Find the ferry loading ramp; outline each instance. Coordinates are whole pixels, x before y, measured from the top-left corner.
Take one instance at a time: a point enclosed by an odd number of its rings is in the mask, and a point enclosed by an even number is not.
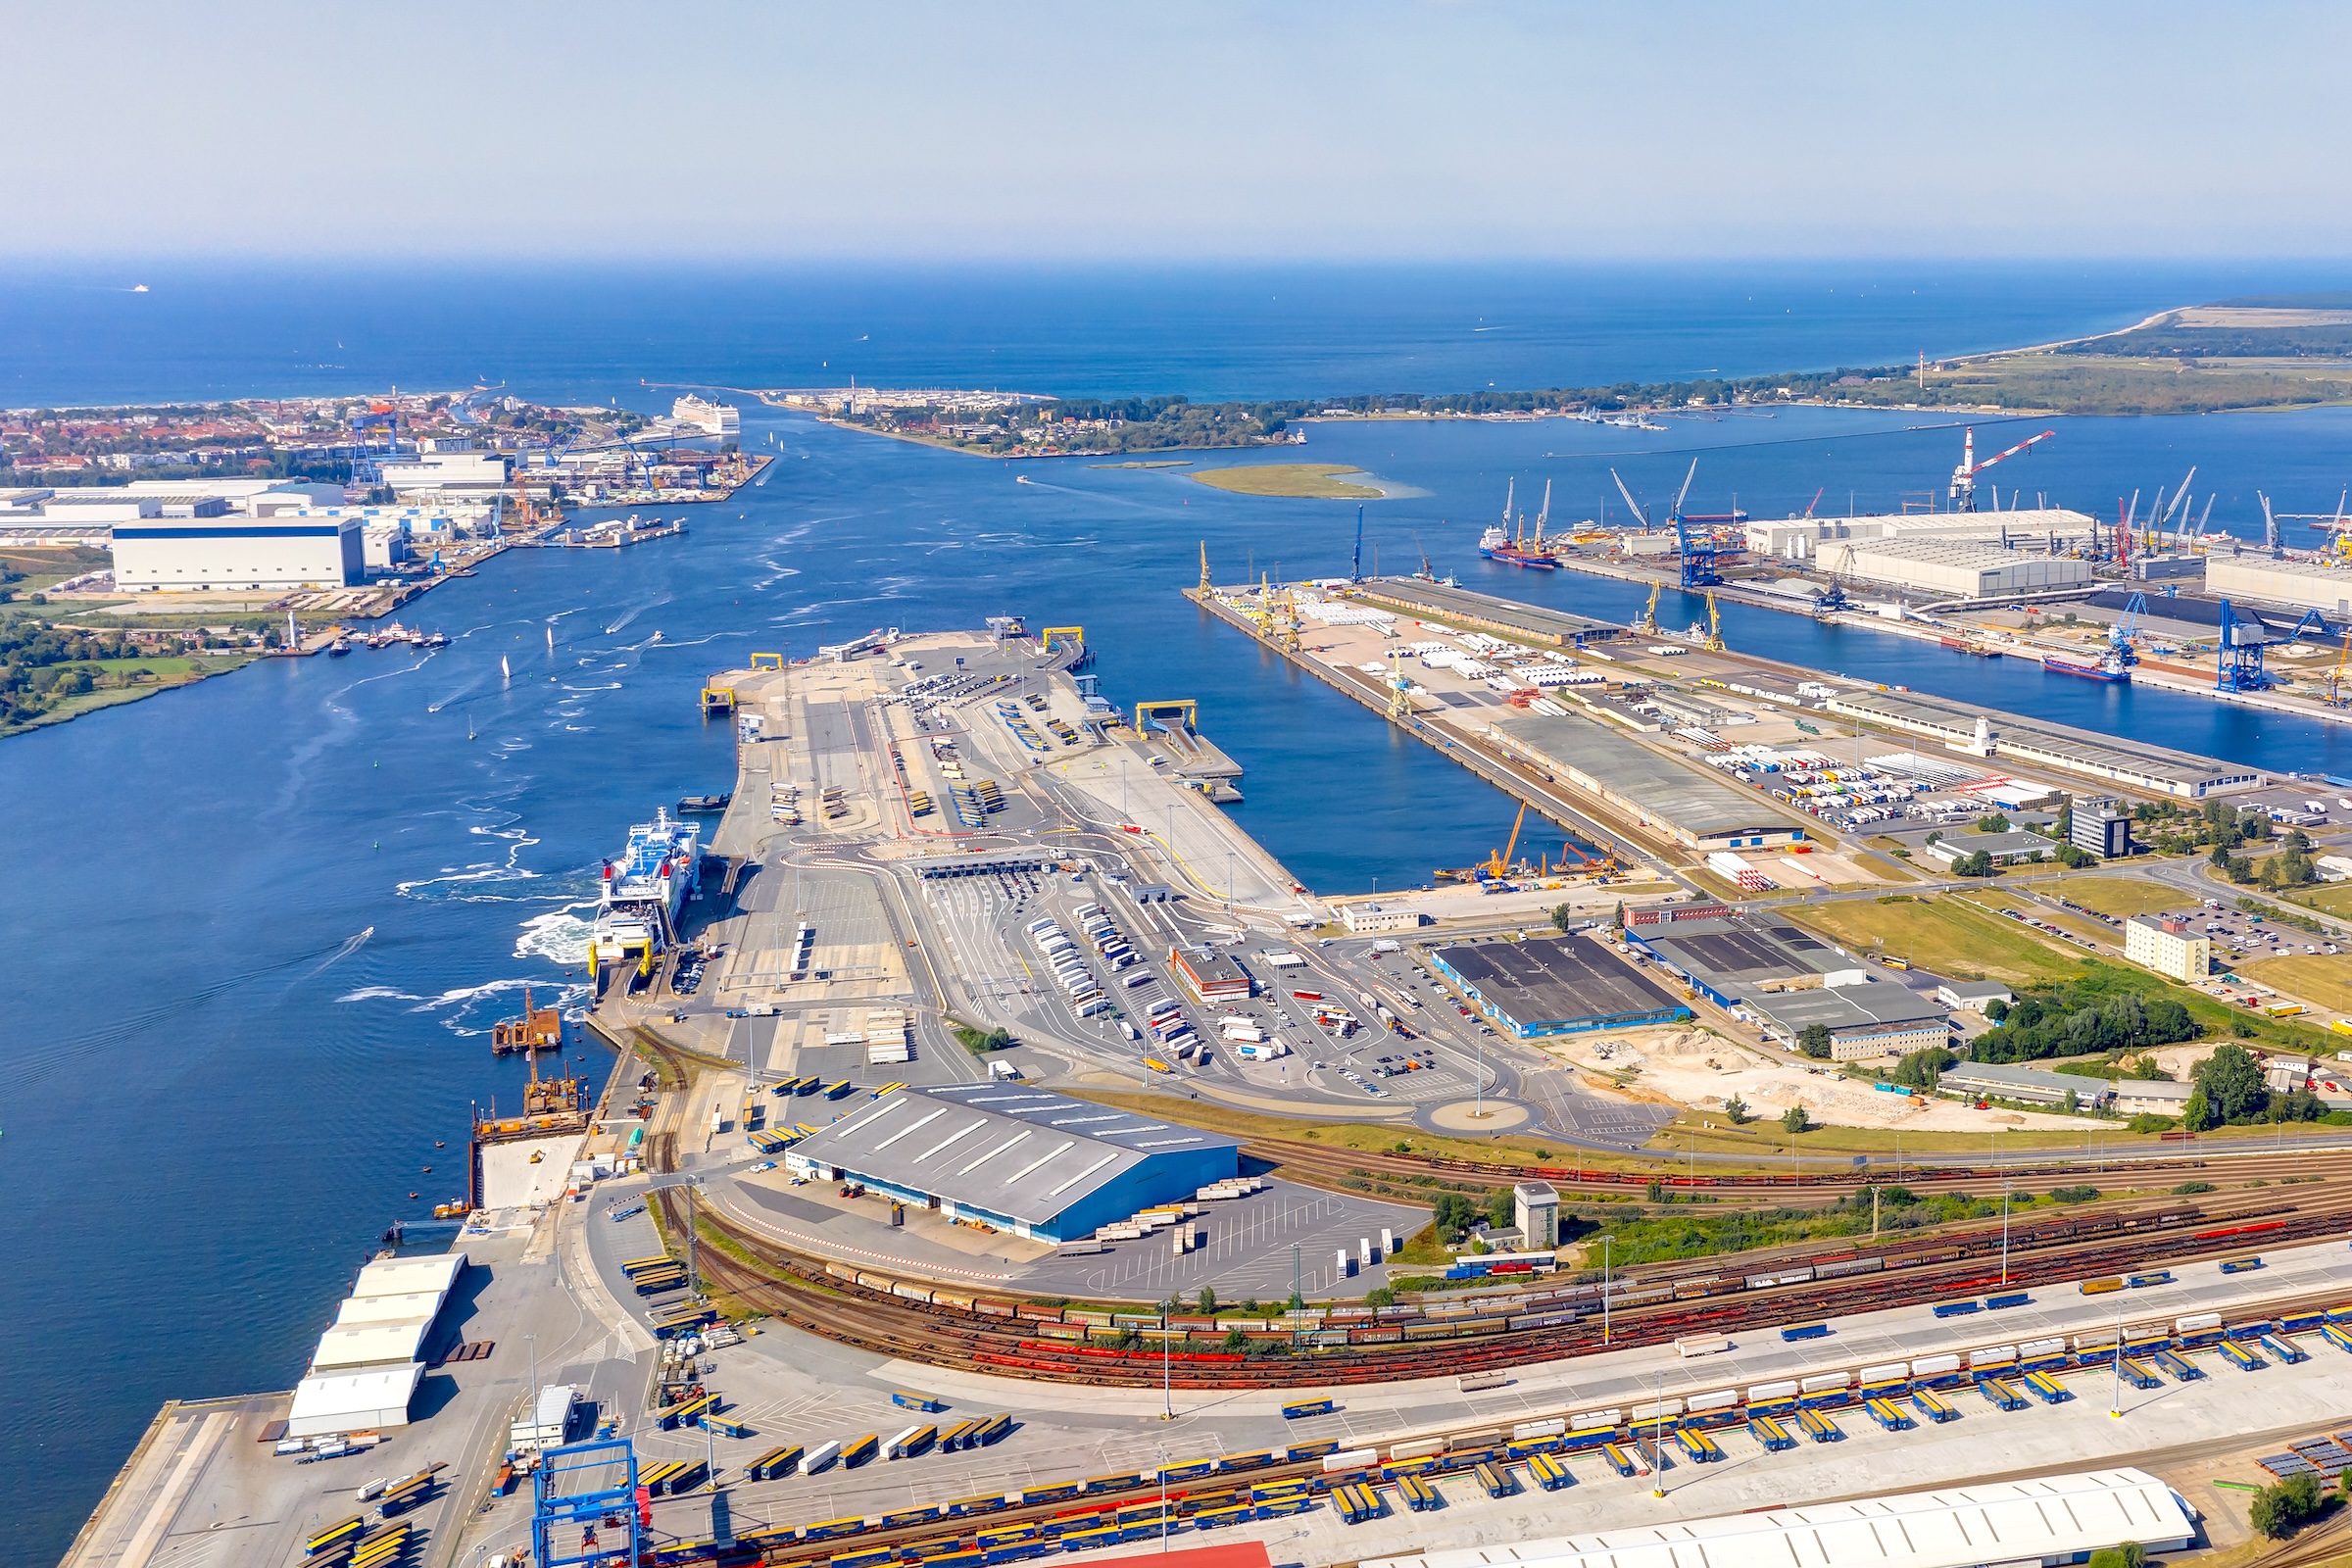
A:
[[[1432,954],[1439,970],[1454,980],[1487,1014],[1520,1038],[1689,1019],[1691,1011],[1641,973],[1609,956],[1589,940],[1561,937],[1516,943],[1498,942],[1444,948]]]

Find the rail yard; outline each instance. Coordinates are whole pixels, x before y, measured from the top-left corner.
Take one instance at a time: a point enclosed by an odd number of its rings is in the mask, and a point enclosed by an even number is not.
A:
[[[618,1054],[605,1089],[556,1079],[517,1119],[481,1121],[455,1241],[407,1237],[390,1259],[463,1250],[416,1341],[416,1395],[365,1404],[372,1362],[329,1376],[328,1350],[395,1312],[360,1286],[300,1391],[165,1410],[68,1561],[272,1562],[325,1568],[491,1562],[998,1563],[1166,1538],[1262,1541],[1273,1562],[1353,1562],[1941,1487],[2022,1484],[2170,1495],[2201,1544],[2242,1538],[2230,1488],[2352,1463],[2329,1424],[2352,1392],[2352,1143],[2331,1130],[2094,1142],[2084,1117],[2003,1112],[2021,1134],[1807,1154],[1792,1137],[1742,1156],[1659,1132],[1689,1111],[1561,1056],[1552,1033],[1607,1040],[1606,997],[1660,996],[1691,1030],[1787,1055],[1726,979],[1913,1000],[1941,980],[1746,919],[1722,860],[1805,863],[1833,893],[1919,881],[1813,803],[1739,798],[1705,744],[1571,707],[1574,693],[1659,662],[1685,697],[1782,679],[1756,662],[1634,651],[1605,623],[1524,624],[1506,605],[1396,583],[1300,598],[1202,586],[1200,603],[1525,801],[1572,835],[1561,864],[1513,855],[1378,901],[1319,899],[1239,827],[1244,777],[1191,699],[1120,707],[1097,688],[1082,627],[865,637],[798,662],[765,654],[708,678],[702,706],[737,735],[733,789],[653,811],[609,864],[589,1032]],[[1514,700],[1449,654],[1426,679],[1380,659],[1377,616],[1515,629],[1558,657]],[[1550,989],[1522,989],[1563,1018],[1505,1014],[1439,955],[1529,938],[1562,941]],[[1547,766],[1513,714],[1613,727],[1617,768]],[[1809,745],[1826,710],[1758,699],[1758,744]],[[1609,1245],[1685,1217],[1715,1229],[1633,1257]],[[1449,1249],[1429,1218],[1441,1198],[1477,1210],[1477,1232]],[[1850,713],[1835,740],[1858,751],[1893,743]],[[2197,776],[2205,761],[2138,754],[2135,764]],[[1616,779],[1641,778],[1650,809],[1628,812]]]

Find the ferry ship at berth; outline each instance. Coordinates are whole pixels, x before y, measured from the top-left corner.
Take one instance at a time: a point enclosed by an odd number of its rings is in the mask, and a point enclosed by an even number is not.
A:
[[[590,944],[590,975],[599,981],[607,968],[634,967],[639,975],[651,975],[657,956],[677,942],[682,910],[698,886],[703,854],[702,824],[673,818],[660,807],[652,823],[632,825],[622,856],[603,862],[600,902]]]

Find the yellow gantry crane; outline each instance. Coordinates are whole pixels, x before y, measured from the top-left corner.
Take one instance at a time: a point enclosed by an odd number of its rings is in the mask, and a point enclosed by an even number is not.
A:
[[[1408,721],[1414,717],[1415,712],[1410,694],[1410,683],[1400,666],[1400,649],[1391,648],[1389,652],[1390,668],[1389,683],[1388,715],[1392,720]]]
[[[1655,612],[1662,591],[1662,584],[1653,584],[1647,603],[1631,629],[1637,632],[1655,636],[1658,632]]]
[[[2331,706],[2345,706],[2352,701],[2352,694],[2345,693],[2344,682],[2348,661],[2352,661],[2352,631],[2347,631],[2336,664],[2326,678],[2325,700]]]
[[[1707,651],[1722,652],[1727,650],[1722,633],[1719,610],[1715,593],[1710,589],[1705,596],[1708,614],[1708,634],[1701,645]]]

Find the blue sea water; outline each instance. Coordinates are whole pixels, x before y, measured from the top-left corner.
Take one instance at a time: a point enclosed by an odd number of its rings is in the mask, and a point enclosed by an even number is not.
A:
[[[1205,728],[1246,765],[1241,819],[1312,888],[1394,886],[1499,844],[1513,813],[1503,798],[1184,603],[1203,543],[1221,580],[1263,566],[1293,577],[1347,568],[1354,508],[1227,495],[1172,471],[994,463],[858,436],[747,405],[745,444],[782,443],[772,479],[694,515],[682,539],[624,552],[516,552],[425,597],[409,617],[451,633],[449,650],[278,662],[0,744],[0,796],[17,827],[19,897],[0,902],[0,942],[24,976],[0,1001],[0,1240],[20,1332],[1,1352],[0,1463],[26,1477],[11,1555],[53,1560],[161,1398],[288,1386],[381,1225],[458,1190],[467,1103],[515,1097],[522,1069],[489,1059],[486,1029],[520,997],[576,985],[560,958],[593,898],[593,867],[654,805],[728,783],[729,738],[694,711],[701,677],[756,649],[805,650],[873,626],[964,627],[1001,611],[1086,627],[1112,699],[1198,696]],[[54,270],[0,290],[0,403],[180,397],[506,380],[534,394],[664,406],[656,381],[760,385],[820,379],[842,353],[861,379],[1208,395],[1531,384],[1888,359],[2088,329],[2261,280],[2213,276],[1921,274],[1919,302],[1856,269],[1779,273],[1788,318],[1776,325],[1745,276],[1366,274],[558,278],[535,297],[514,279],[147,273],[151,295],[83,299]],[[1639,433],[1555,422],[1317,424],[1301,456],[1361,466],[1396,491],[1366,509],[1367,564],[1455,571],[1469,584],[1619,616],[1639,604],[1623,584],[1482,564],[1471,545],[1513,478],[1527,503],[1552,478],[1555,519],[1618,512],[1607,469],[1661,500],[1697,457],[1693,510],[1885,507],[1947,474],[1959,437],[1940,417],[1792,411]],[[2269,763],[2352,772],[2337,732],[2150,691],[2112,689],[1730,606],[1735,646]],[[2199,466],[2221,520],[2246,521],[2258,484],[2289,511],[2329,511],[2346,475],[2352,419],[2330,413],[2173,420],[2071,420],[2016,468],[2015,483],[2088,510]]]
[[[1908,261],[1465,269],[1199,267],[1064,270],[975,267],[668,268],[658,272],[560,265],[484,270],[107,262],[0,264],[0,407],[502,384],[538,399],[630,402],[639,382],[758,387],[860,384],[987,386],[1071,396],[1177,393],[1211,398],[1518,389],[1897,363],[2115,329],[2167,307],[2257,290],[2341,286],[2341,271],[2306,264],[1953,266]]]

